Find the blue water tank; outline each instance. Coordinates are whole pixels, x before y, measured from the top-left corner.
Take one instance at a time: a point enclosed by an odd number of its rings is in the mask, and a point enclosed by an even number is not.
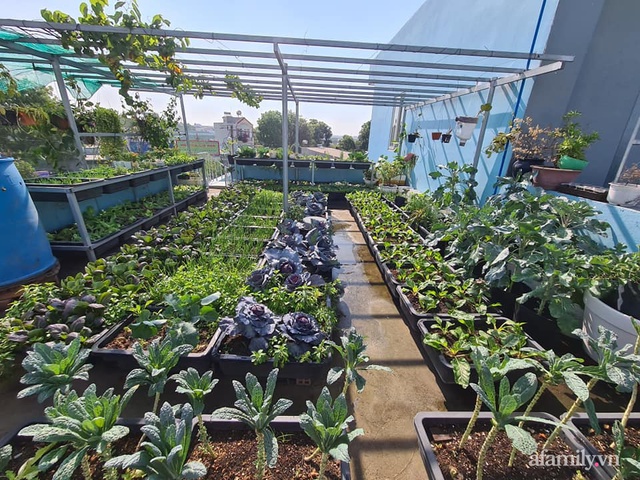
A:
[[[0,287],[19,285],[45,272],[55,266],[57,261],[53,254],[45,232],[39,221],[38,213],[21,176],[14,164],[13,158],[0,158]]]

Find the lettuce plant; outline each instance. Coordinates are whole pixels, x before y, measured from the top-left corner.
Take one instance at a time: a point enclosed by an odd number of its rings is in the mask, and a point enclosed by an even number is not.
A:
[[[264,390],[254,375],[248,372],[246,376],[246,388],[239,382],[233,379],[233,384],[237,399],[233,407],[222,407],[213,412],[212,417],[227,420],[238,420],[246,424],[255,431],[258,442],[256,468],[256,478],[260,480],[264,478],[266,467],[272,468],[276,466],[278,455],[278,445],[276,436],[270,427],[271,422],[279,415],[283,414],[293,403],[290,399],[278,399],[275,403],[273,396],[277,379],[278,369],[273,369],[268,376],[266,386]]]
[[[53,444],[52,450],[40,459],[38,466],[40,472],[46,471],[62,460],[53,476],[54,480],[70,479],[74,471],[82,464],[85,478],[91,478],[87,454],[93,450],[104,458],[109,456],[108,446],[128,434],[130,428],[115,424],[136,389],[127,390],[122,397],[114,394],[114,388],[107,389],[101,396],[96,395],[96,384],[91,384],[80,397],[73,390],[67,394],[57,391],[54,396],[53,406],[45,408],[45,415],[51,423],[30,425],[20,430],[19,435],[32,436],[34,441]]]
[[[307,401],[307,412],[300,415],[300,423],[305,434],[311,438],[317,446],[317,450],[322,453],[318,477],[319,480],[324,480],[329,455],[338,461],[349,462],[348,446],[353,439],[364,433],[364,429],[356,429],[347,433],[349,423],[353,421],[353,416],[349,415],[345,395],[341,393],[334,401],[327,387],[324,386],[315,406],[311,401]]]
[[[124,455],[113,458],[106,462],[105,467],[126,469],[131,468],[143,471],[146,478],[153,480],[168,480],[197,479],[206,475],[206,467],[199,462],[187,462],[191,440],[193,413],[191,405],[187,403],[182,406],[172,408],[170,404],[165,402],[162,406],[158,415],[148,411],[144,416],[145,424],[141,429],[147,440],[141,443],[142,450],[130,455]]]
[[[339,353],[344,363],[344,367],[333,367],[328,373],[327,378],[327,382],[330,386],[337,381],[343,374],[345,377],[342,393],[346,395],[346,392],[350,384],[355,383],[357,388],[358,393],[362,392],[366,383],[366,379],[358,372],[365,370],[378,370],[391,372],[391,368],[373,364],[368,364],[370,358],[365,354],[366,346],[364,343],[364,337],[358,334],[353,327],[346,334],[340,337],[341,345],[333,344],[333,348]]]
[[[133,347],[133,356],[136,360],[141,368],[130,371],[125,380],[124,388],[129,388],[137,386],[148,385],[148,396],[155,396],[152,413],[156,413],[158,407],[160,396],[164,390],[170,372],[177,364],[181,355],[189,353],[193,347],[187,344],[175,344],[172,336],[168,336],[161,340],[156,339],[151,342],[148,347],[148,351],[144,351],[140,343],[136,342]]]
[[[20,391],[16,397],[21,398],[37,394],[40,403],[54,395],[59,389],[63,394],[69,391],[71,384],[74,380],[89,380],[89,371],[94,365],[85,364],[90,352],[88,349],[81,349],[80,339],[76,339],[68,345],[58,343],[51,345],[38,343],[33,346],[33,350],[29,352],[21,364],[27,372],[19,382],[30,386]]]

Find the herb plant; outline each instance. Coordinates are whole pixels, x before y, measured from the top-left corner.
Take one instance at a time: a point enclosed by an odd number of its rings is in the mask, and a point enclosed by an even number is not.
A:
[[[271,422],[279,415],[283,414],[293,403],[290,399],[279,399],[274,402],[274,393],[278,372],[277,368],[269,373],[264,391],[254,374],[246,373],[246,388],[239,382],[233,379],[233,384],[237,399],[234,404],[236,408],[228,407],[222,407],[213,412],[213,417],[228,420],[238,420],[248,425],[256,434],[258,445],[256,467],[256,479],[263,480],[267,466],[272,468],[276,465],[278,456],[278,444],[277,439],[270,427]]]
[[[640,474],[640,448],[632,446],[625,446],[625,428],[621,422],[616,421],[612,427],[612,431],[614,439],[615,450],[618,460],[619,465],[616,474],[612,480],[623,480],[635,478]]]

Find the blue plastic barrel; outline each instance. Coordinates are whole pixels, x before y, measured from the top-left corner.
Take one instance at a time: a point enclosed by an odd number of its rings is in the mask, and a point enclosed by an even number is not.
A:
[[[0,158],[0,287],[19,285],[45,272],[55,266],[57,261],[53,254],[44,229],[40,224],[37,211],[22,178],[15,165],[13,158]]]

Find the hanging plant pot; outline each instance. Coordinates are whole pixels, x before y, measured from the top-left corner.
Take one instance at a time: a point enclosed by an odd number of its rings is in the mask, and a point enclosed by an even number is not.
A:
[[[65,117],[57,115],[52,115],[50,118],[50,123],[60,130],[67,130],[71,127],[70,126],[69,120]]]
[[[408,134],[407,139],[409,143],[415,143],[415,142],[418,137],[418,135],[414,134]]]
[[[432,140],[436,141],[441,139],[442,133],[443,132],[439,132],[439,131],[437,132],[432,132],[431,135]]]
[[[35,117],[28,113],[24,112],[19,112],[18,115],[18,121],[21,126],[26,127],[36,126],[37,125],[37,121]]]
[[[476,126],[478,121],[478,117],[456,117],[456,125],[455,134],[459,141],[460,146],[464,146],[471,137]]]
[[[443,133],[441,139],[442,143],[450,143],[452,136],[452,134],[450,133],[445,133],[444,135]]]
[[[14,126],[18,124],[18,118],[16,110],[5,109],[4,113],[0,114],[0,125],[5,126]]]

